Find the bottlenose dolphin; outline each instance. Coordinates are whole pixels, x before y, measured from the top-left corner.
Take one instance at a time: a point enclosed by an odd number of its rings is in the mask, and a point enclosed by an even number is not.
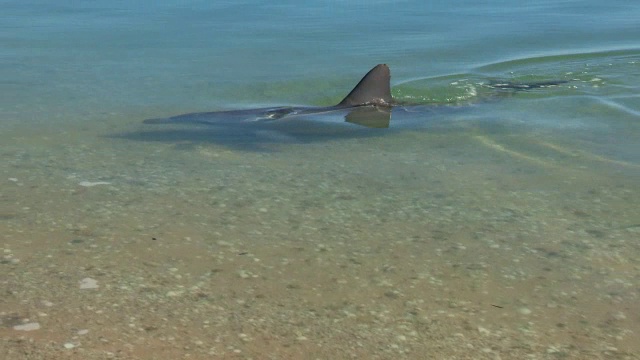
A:
[[[445,106],[399,103],[392,98],[390,88],[390,70],[387,64],[378,64],[368,72],[342,101],[335,105],[322,107],[284,106],[250,109],[190,113],[164,118],[145,119],[144,124],[195,123],[212,125],[228,129],[235,129],[235,137],[239,134],[274,132],[287,135],[321,135],[329,136],[344,132],[346,127],[351,134],[363,128],[389,128],[393,108],[394,116],[409,113],[404,118],[412,117],[416,121],[415,113],[430,112],[439,107],[452,107]],[[558,85],[567,81],[548,81],[544,82],[522,84],[507,82],[493,82],[488,85],[498,91],[510,90],[518,91]]]
[[[325,114],[339,111],[346,113],[345,118],[347,122],[369,127],[388,127],[391,113],[391,107],[396,105],[390,91],[390,70],[386,64],[379,64],[370,70],[341,102],[333,106],[321,107],[306,107],[286,106],[252,109],[191,113],[165,118],[148,119],[143,122],[149,124],[180,123],[200,123],[216,125],[227,125],[257,122],[271,122],[275,120],[288,119],[295,117],[309,117],[319,114]]]

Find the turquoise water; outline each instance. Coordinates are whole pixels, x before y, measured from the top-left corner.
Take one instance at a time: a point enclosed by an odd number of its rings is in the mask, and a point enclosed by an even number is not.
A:
[[[0,1],[0,229],[3,250],[0,313],[1,354],[93,358],[122,354],[123,358],[192,357],[315,358],[637,358],[640,349],[632,337],[640,331],[637,315],[640,239],[640,6],[631,1],[359,1],[339,2],[279,1],[39,2]],[[214,127],[144,125],[141,120],[192,112],[286,105],[328,106],[339,102],[368,70],[379,63],[390,64],[393,95],[398,101],[419,104],[416,112],[392,118],[392,128],[342,133],[330,129],[321,136],[307,137],[275,132],[229,137]],[[496,79],[521,83],[557,80],[569,81],[558,86],[515,93],[497,93],[486,85]],[[98,281],[98,289],[78,289],[78,283],[87,277]],[[25,332],[14,327],[35,322],[41,329]],[[11,341],[23,335],[35,339],[27,344]]]
[[[473,87],[495,77],[515,81],[561,79],[575,81],[559,90],[524,95],[515,101],[489,110],[497,123],[514,116],[535,127],[576,127],[588,133],[622,139],[623,145],[594,143],[591,151],[602,152],[601,146],[612,146],[615,157],[632,161],[638,149],[628,138],[638,133],[637,85],[638,51],[637,6],[626,2],[538,2],[534,5],[502,3],[481,4],[466,2],[421,4],[381,2],[360,2],[301,5],[296,2],[267,5],[259,2],[168,2],[153,5],[98,1],[90,4],[41,4],[9,2],[4,5],[2,63],[1,73],[3,94],[0,105],[4,128],[37,126],[58,129],[69,123],[87,125],[112,121],[136,125],[141,118],[189,112],[283,104],[327,105],[339,100],[368,69],[378,63],[390,63],[396,99],[439,104],[474,99]],[[557,102],[553,112],[544,111]]]

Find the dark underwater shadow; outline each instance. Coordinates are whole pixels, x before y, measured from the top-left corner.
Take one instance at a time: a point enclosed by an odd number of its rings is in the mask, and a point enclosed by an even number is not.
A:
[[[308,118],[302,117],[286,120],[278,120],[271,122],[262,122],[234,123],[221,125],[192,123],[155,125],[147,122],[136,130],[104,135],[109,138],[143,142],[156,142],[174,144],[178,147],[185,148],[201,144],[217,145],[240,151],[267,152],[281,150],[283,145],[307,144],[323,142],[332,142],[351,139],[362,139],[389,136],[403,132],[425,132],[443,134],[448,134],[468,131],[472,128],[482,131],[497,131],[502,125],[488,121],[468,118],[461,121],[459,116],[474,107],[426,106],[395,107],[392,114],[387,112],[385,117],[371,117],[369,112],[362,117],[354,117],[352,112],[344,116],[322,115]]]
[[[274,151],[278,145],[289,144],[306,144],[344,139],[380,137],[398,131],[393,129],[383,129],[361,128],[338,131],[332,130],[321,132],[317,131],[304,133],[296,132],[286,132],[274,129],[229,128],[202,125],[188,128],[168,128],[130,131],[105,135],[106,138],[120,139],[143,142],[156,142],[172,144],[181,147],[188,147],[203,144],[219,145],[236,150],[257,152]]]

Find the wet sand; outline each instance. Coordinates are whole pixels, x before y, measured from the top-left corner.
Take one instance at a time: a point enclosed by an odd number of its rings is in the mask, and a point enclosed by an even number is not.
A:
[[[466,133],[404,133],[386,137],[275,146],[266,152],[241,152],[210,144],[143,142],[96,137],[87,129],[72,133],[15,133],[3,140],[0,187],[1,262],[0,357],[8,359],[480,359],[639,359],[640,250],[640,188],[633,164],[621,164],[575,152],[543,149],[533,136],[519,149],[525,138]]]

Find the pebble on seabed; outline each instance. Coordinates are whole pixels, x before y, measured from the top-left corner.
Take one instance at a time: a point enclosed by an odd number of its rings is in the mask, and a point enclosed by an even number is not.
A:
[[[40,329],[40,324],[36,322],[31,322],[33,323],[28,323],[14,326],[13,328],[14,330],[23,331],[31,331]]]
[[[100,181],[95,182],[85,181],[81,181],[78,185],[85,187],[91,187],[101,185],[109,185],[112,183],[108,182]]]
[[[80,286],[80,289],[94,289],[99,287],[98,283],[97,285],[97,280],[90,278],[84,278],[79,282]]]
[[[523,308],[518,309],[518,312],[523,315],[528,315],[532,313],[533,312],[529,309],[525,307],[521,307]]]

